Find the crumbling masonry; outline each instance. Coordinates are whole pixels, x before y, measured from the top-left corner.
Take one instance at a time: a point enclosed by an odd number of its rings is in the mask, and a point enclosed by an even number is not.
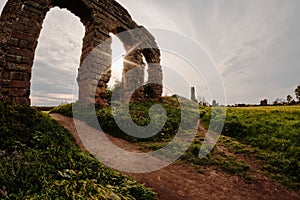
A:
[[[159,98],[162,93],[162,72],[160,64],[160,51],[152,35],[144,28],[136,24],[126,10],[114,0],[8,0],[3,10],[0,20],[0,99],[15,104],[30,104],[30,84],[33,61],[38,40],[46,14],[52,8],[56,6],[67,9],[80,18],[86,30],[84,38],[80,65],[77,79],[79,86],[79,101],[89,103],[101,104],[105,105],[107,101],[106,88],[111,76],[111,65],[112,59],[111,40],[110,33],[117,35],[123,44],[126,51],[124,58],[124,64],[122,84],[122,96],[123,100],[129,100],[135,85],[144,85],[144,68],[145,64],[142,58],[144,57],[148,65],[148,81],[152,91],[151,98]],[[133,94],[132,98],[138,99],[144,97],[142,87]],[[135,73],[124,74],[133,68]]]

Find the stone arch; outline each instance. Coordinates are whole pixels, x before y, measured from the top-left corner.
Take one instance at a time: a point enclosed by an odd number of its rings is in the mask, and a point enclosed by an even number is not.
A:
[[[144,85],[144,68],[145,64],[143,61],[143,56],[141,51],[139,48],[139,41],[135,39],[135,35],[129,30],[121,26],[118,26],[111,32],[116,35],[122,43],[125,50],[125,54],[123,60],[123,66],[121,86],[121,100],[125,101],[129,101],[131,99],[138,100],[142,98],[143,89],[141,87],[136,91],[134,90],[139,87],[136,86],[140,86]],[[135,28],[134,32],[137,30]],[[135,92],[132,94],[133,90]]]
[[[140,100],[146,98],[158,99],[162,93],[162,72],[160,62],[161,62],[160,57],[161,56],[160,51],[155,41],[155,38],[151,34],[151,33],[141,26],[138,26],[138,28],[131,30],[127,30],[122,27],[118,27],[112,32],[117,35],[123,44],[125,49],[126,53],[124,57],[124,64],[122,82],[122,89],[123,93],[122,96],[124,101],[128,101],[131,99],[136,100]],[[146,63],[148,66],[148,81],[150,84],[145,85],[144,74]],[[134,91],[135,85],[144,86],[141,87],[132,94],[132,91]],[[147,91],[152,91],[151,95],[144,93]],[[143,58],[147,61],[144,64]],[[128,71],[131,71],[131,73],[127,74]]]
[[[142,51],[131,47],[138,42],[149,43],[157,47],[154,39],[146,29],[139,27],[131,18],[128,12],[119,4],[113,0],[75,0],[71,1],[67,0],[8,0],[3,10],[0,21],[0,99],[16,104],[30,104],[30,84],[32,67],[36,48],[43,22],[48,11],[53,7],[65,8],[80,18],[86,30],[83,40],[83,44],[80,67],[79,67],[77,80],[79,85],[79,101],[89,103],[106,104],[106,87],[111,75],[111,38],[108,33],[117,33],[139,28],[141,29],[138,36],[130,41],[123,40],[124,45],[128,50],[126,56],[127,60],[143,64],[140,58],[144,55],[148,63],[158,63],[149,70],[149,79],[159,79],[160,87],[162,82],[161,69],[159,64],[160,60],[160,53],[158,48],[154,48],[150,51],[146,49]],[[137,67],[124,62],[124,71],[128,68],[132,68]],[[158,97],[163,93],[157,86],[156,95],[153,97]],[[139,81],[143,81],[140,77]]]

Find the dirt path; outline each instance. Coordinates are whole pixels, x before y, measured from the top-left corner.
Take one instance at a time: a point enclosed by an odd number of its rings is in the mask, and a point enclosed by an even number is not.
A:
[[[277,183],[265,177],[257,181],[251,183],[247,183],[241,178],[237,176],[230,176],[222,172],[211,169],[206,169],[205,173],[199,173],[190,167],[177,164],[173,164],[156,172],[136,174],[134,173],[126,173],[140,182],[151,188],[158,193],[158,198],[165,200],[180,200],[182,199],[197,200],[201,199],[206,200],[241,200],[300,200],[300,194],[295,192],[289,191],[285,189]],[[67,117],[57,114],[50,114],[61,125],[71,132],[77,143],[82,149],[86,150],[81,141],[78,135],[72,118]],[[107,137],[115,144],[128,151],[136,152],[140,152],[141,147],[120,139],[109,136]],[[87,131],[92,128],[85,124]]]

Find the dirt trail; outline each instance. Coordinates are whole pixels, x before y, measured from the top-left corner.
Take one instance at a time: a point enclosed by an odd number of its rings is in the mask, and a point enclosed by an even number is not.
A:
[[[156,172],[138,174],[126,173],[140,182],[151,188],[158,193],[158,198],[164,200],[182,200],[200,200],[198,199],[206,200],[254,200],[300,200],[300,193],[298,193],[287,190],[277,183],[263,176],[263,178],[250,183],[245,182],[244,179],[237,176],[232,176],[210,168],[206,169],[205,173],[199,173],[190,167],[177,164],[173,164]],[[77,143],[82,149],[86,150],[81,141],[78,135],[72,118],[67,117],[57,114],[50,114],[61,125],[71,132]],[[108,136],[109,139],[115,144],[128,151],[139,152],[141,148],[138,145],[130,143],[121,139]],[[85,124],[88,131],[92,128]]]

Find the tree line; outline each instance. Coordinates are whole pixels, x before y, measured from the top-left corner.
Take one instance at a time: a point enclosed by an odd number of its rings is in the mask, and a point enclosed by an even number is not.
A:
[[[300,104],[300,85],[298,85],[294,91],[296,99],[294,99],[291,95],[287,95],[286,100],[285,102],[284,100],[277,98],[274,102],[273,100],[272,104],[268,104],[268,99],[264,99],[260,101],[260,106],[275,105],[293,105]]]

